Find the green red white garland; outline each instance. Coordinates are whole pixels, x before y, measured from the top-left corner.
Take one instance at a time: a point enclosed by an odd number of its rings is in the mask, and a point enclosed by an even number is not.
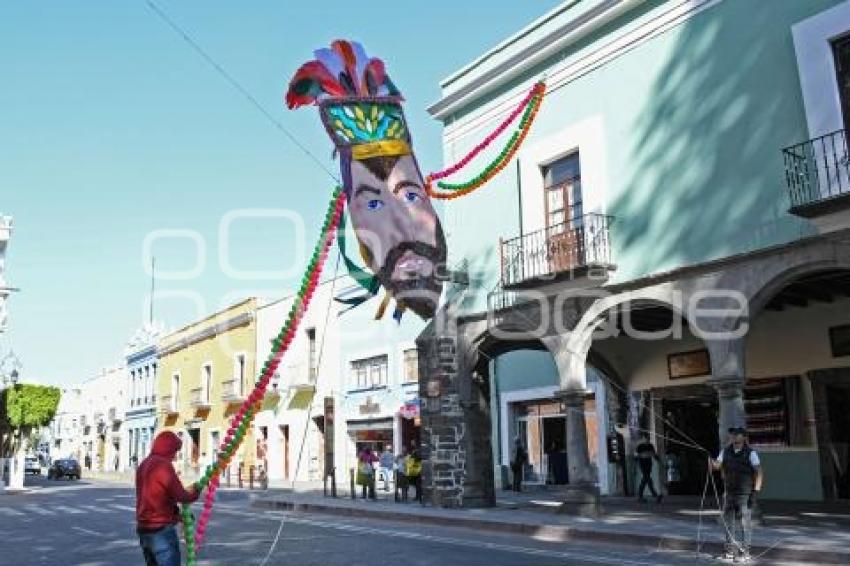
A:
[[[202,511],[196,526],[188,504],[182,507],[183,526],[187,549],[187,565],[195,565],[198,549],[203,541],[222,472],[227,468],[233,455],[239,448],[244,436],[261,406],[267,388],[282,358],[295,336],[299,324],[307,309],[318,283],[344,209],[346,198],[341,187],[337,187],[329,204],[322,230],[293,305],[283,326],[272,342],[272,350],[252,391],[233,418],[221,445],[215,462],[207,467],[205,473],[194,485],[199,491],[207,487]]]
[[[467,194],[484,185],[502,170],[511,161],[526,137],[536,116],[545,94],[545,83],[541,81],[536,83],[517,107],[499,126],[459,162],[448,168],[438,172],[429,174],[425,179],[425,189],[432,198],[441,199],[453,199]],[[500,153],[477,175],[468,181],[457,183],[446,183],[438,180],[451,175],[464,167],[479,153],[495,140],[519,114],[522,110],[522,116],[517,128],[513,133]],[[434,189],[434,180],[439,189],[447,192],[440,192]]]

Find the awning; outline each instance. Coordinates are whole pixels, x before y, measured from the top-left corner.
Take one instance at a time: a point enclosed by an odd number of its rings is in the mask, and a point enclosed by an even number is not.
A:
[[[291,394],[287,407],[289,409],[297,409],[306,410],[310,407],[315,391],[313,390],[294,390]]]
[[[393,419],[391,418],[375,419],[353,421],[349,420],[347,423],[348,431],[352,432],[374,430],[393,430]]]

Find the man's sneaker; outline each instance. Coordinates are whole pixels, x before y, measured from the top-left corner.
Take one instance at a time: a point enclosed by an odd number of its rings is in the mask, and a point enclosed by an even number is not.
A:
[[[662,504],[663,496],[659,494],[656,498],[656,503],[660,504],[661,502]]]

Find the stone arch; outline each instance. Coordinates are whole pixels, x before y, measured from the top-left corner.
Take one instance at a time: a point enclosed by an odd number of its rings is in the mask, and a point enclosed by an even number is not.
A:
[[[550,349],[559,353],[556,357],[562,381],[562,389],[586,388],[586,380],[583,372],[593,341],[593,334],[601,323],[605,314],[624,304],[631,303],[648,303],[663,306],[686,319],[688,318],[681,305],[674,300],[675,295],[682,292],[669,283],[664,283],[650,287],[609,295],[596,300],[582,315],[573,331],[565,336],[552,337]]]

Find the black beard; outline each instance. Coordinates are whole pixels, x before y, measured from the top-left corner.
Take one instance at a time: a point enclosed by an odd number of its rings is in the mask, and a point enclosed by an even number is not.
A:
[[[387,255],[383,265],[376,275],[381,284],[392,294],[400,306],[408,308],[425,320],[429,320],[435,315],[440,295],[442,291],[442,282],[438,279],[437,274],[444,270],[447,252],[442,227],[438,220],[436,227],[436,235],[437,247],[423,242],[403,242],[394,247]],[[408,251],[420,256],[430,261],[432,265],[432,270],[430,274],[409,279],[399,280],[392,279],[392,274],[397,263]]]

